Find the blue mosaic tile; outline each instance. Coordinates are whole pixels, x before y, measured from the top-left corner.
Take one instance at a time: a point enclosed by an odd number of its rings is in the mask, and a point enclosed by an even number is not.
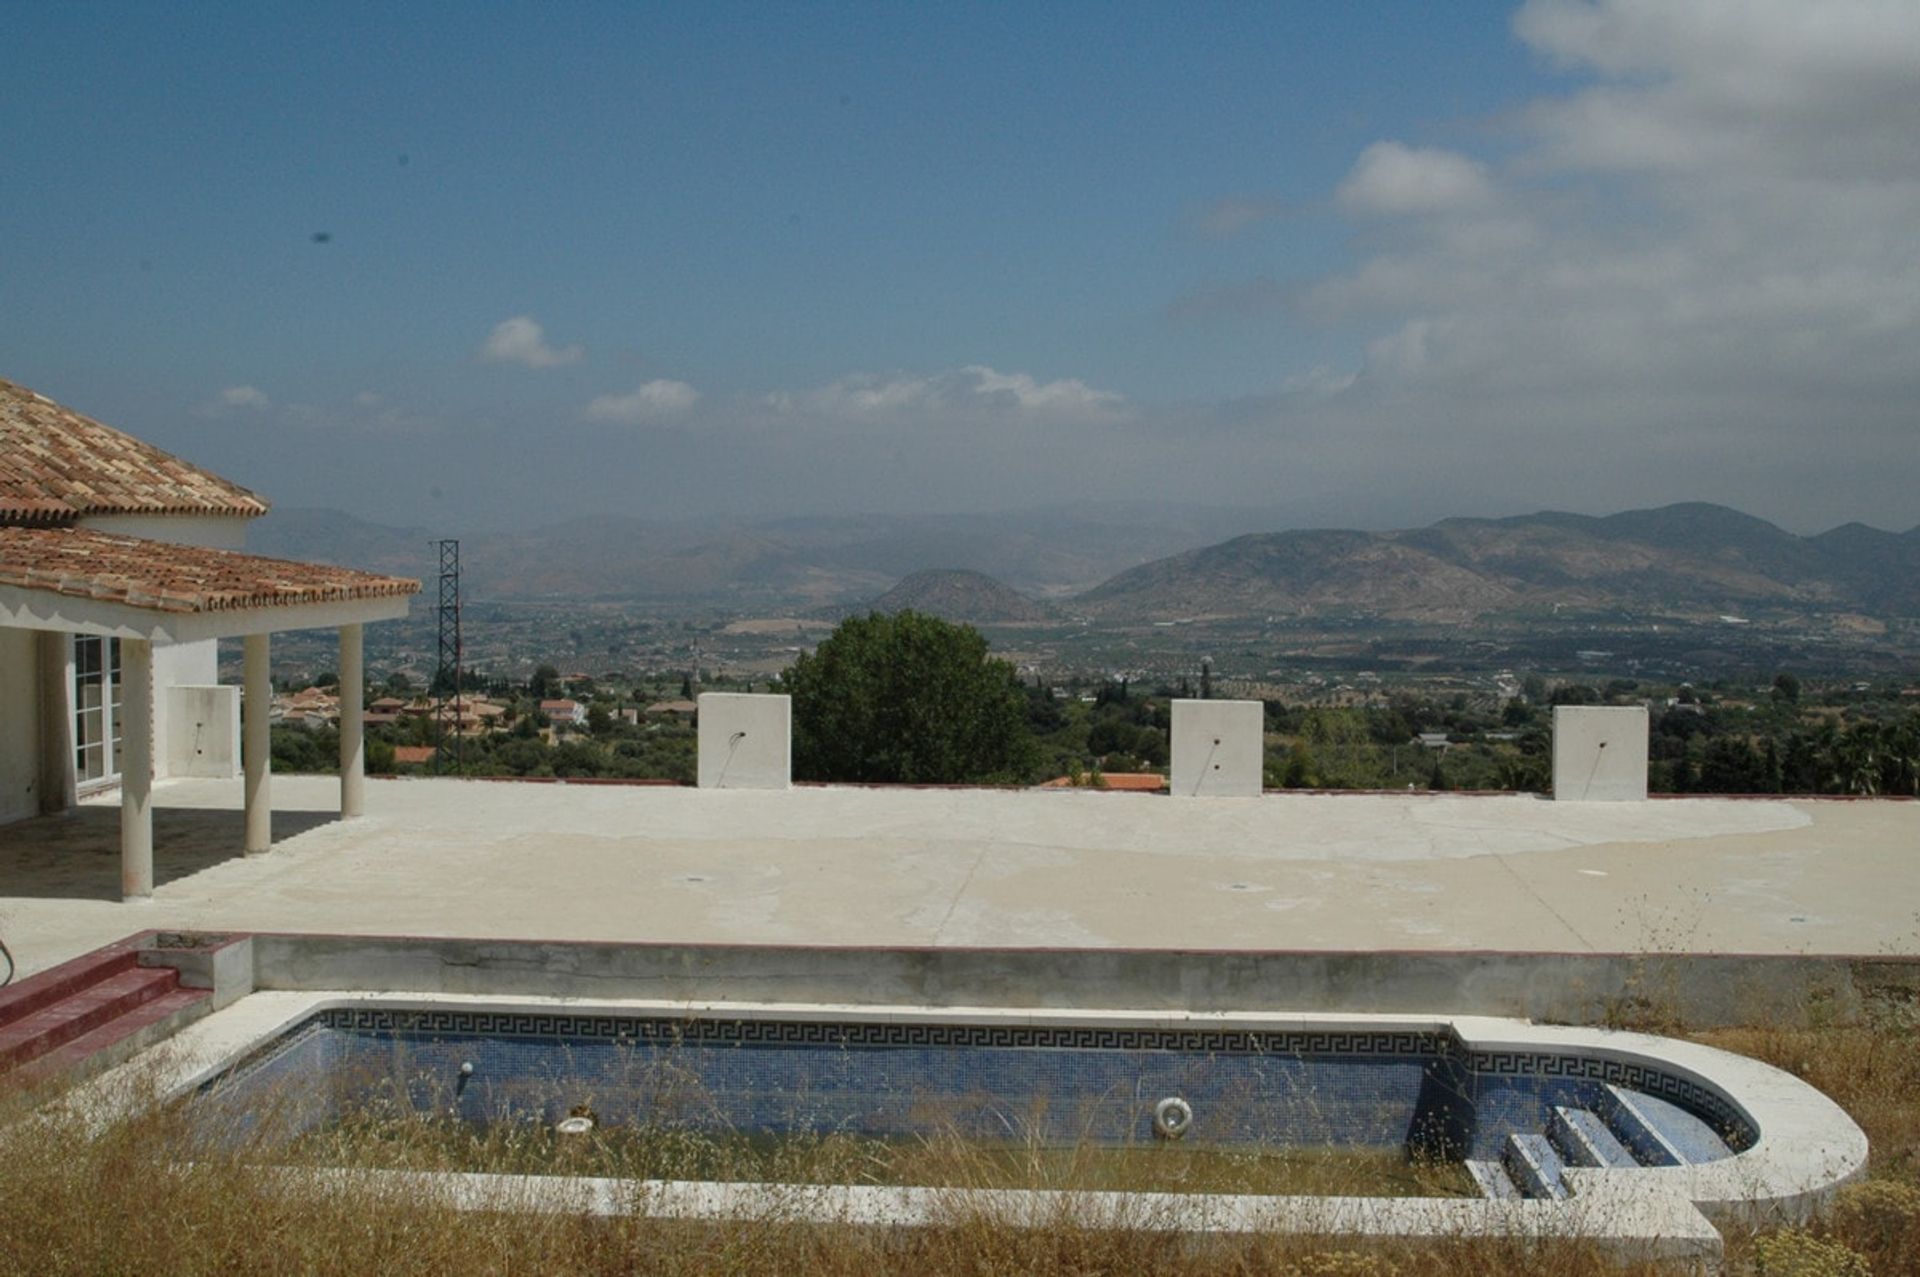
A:
[[[1743,1135],[1730,1104],[1695,1084],[1638,1067],[1568,1055],[1464,1052],[1451,1035],[1409,1031],[1281,1032],[1028,1025],[848,1024],[770,1020],[678,1020],[589,1013],[347,1007],[324,1012],[251,1055],[203,1090],[207,1104],[243,1114],[266,1096],[291,1091],[303,1099],[283,1107],[292,1126],[336,1118],[358,1096],[387,1095],[415,1110],[450,1113],[470,1122],[554,1121],[584,1103],[605,1123],[778,1133],[806,1131],[905,1136],[949,1131],[979,1139],[1119,1143],[1150,1140],[1152,1105],[1167,1095],[1184,1097],[1195,1111],[1189,1141],[1219,1145],[1409,1147],[1475,1157],[1495,1156],[1509,1134],[1542,1132],[1556,1107],[1593,1108],[1608,1082],[1654,1093],[1735,1148]]]

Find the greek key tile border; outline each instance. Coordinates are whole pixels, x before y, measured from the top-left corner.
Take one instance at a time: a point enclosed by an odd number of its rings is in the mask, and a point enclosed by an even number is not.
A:
[[[680,1019],[589,1014],[505,1012],[355,1006],[329,1009],[315,1016],[329,1028],[358,1033],[477,1036],[701,1046],[800,1046],[857,1049],[916,1048],[975,1048],[1140,1051],[1288,1056],[1380,1057],[1397,1059],[1432,1058],[1450,1053],[1452,1036],[1412,1031],[1258,1031],[1031,1025],[954,1025],[890,1022],[846,1023],[765,1019]]]
[[[1747,1118],[1718,1091],[1647,1065],[1576,1054],[1554,1054],[1530,1052],[1466,1052],[1462,1058],[1466,1069],[1475,1077],[1532,1077],[1580,1080],[1611,1084],[1668,1100],[1708,1121],[1736,1153],[1752,1146],[1759,1135]]]

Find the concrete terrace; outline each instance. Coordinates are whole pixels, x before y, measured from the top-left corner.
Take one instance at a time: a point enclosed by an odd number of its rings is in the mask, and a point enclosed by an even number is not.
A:
[[[804,788],[781,792],[440,780],[369,780],[365,817],[340,821],[335,778],[275,776],[272,852],[242,858],[241,781],[175,780],[154,787],[155,892],[150,901],[120,903],[116,800],[86,801],[75,813],[0,827],[0,931],[27,974],[144,928],[789,945],[1219,949],[1349,949],[1920,954],[1920,803],[1686,799],[1631,803],[1557,803],[1529,796],[1271,794],[1244,799],[1049,791]]]

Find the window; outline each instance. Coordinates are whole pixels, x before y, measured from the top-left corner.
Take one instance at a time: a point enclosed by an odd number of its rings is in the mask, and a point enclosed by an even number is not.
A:
[[[73,702],[75,717],[76,782],[80,787],[102,784],[118,778],[121,770],[121,712],[120,641],[93,636],[75,636],[73,640]]]

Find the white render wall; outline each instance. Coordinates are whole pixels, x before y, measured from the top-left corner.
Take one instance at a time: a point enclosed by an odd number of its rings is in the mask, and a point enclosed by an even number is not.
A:
[[[698,784],[700,788],[757,789],[788,789],[791,782],[791,698],[783,694],[702,693],[698,698]]]
[[[237,551],[244,551],[247,528],[252,519],[237,516],[116,514],[88,516],[78,521],[79,527],[178,544]]]
[[[229,778],[239,774],[241,730],[240,688],[233,685],[202,685],[165,687],[156,691],[156,714],[164,703],[171,725],[167,734],[156,738],[166,742],[165,756],[155,759],[166,775],[212,778]]]
[[[1178,796],[1258,796],[1262,790],[1264,707],[1260,701],[1175,699],[1171,706],[1171,794]]]
[[[175,715],[176,703],[170,689],[218,684],[217,639],[182,644],[156,645],[153,650],[154,703],[153,708],[153,754],[155,774],[161,776],[207,773],[175,771],[172,765],[175,738],[178,733],[191,730],[191,725],[177,722]]]
[[[0,628],[0,824],[25,818],[38,813],[39,725],[38,681],[35,632],[16,628]]]
[[[1646,707],[1556,706],[1553,713],[1553,798],[1562,801],[1641,801],[1646,799],[1649,744],[1649,717]]]

